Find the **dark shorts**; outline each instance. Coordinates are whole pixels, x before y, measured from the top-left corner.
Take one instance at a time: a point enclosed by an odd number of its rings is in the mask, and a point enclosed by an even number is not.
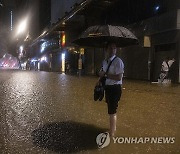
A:
[[[118,111],[116,111],[118,107],[118,103],[121,97],[122,89],[121,91],[121,86],[120,84],[118,85],[106,85],[105,88],[105,97],[108,107],[108,114],[114,114]]]

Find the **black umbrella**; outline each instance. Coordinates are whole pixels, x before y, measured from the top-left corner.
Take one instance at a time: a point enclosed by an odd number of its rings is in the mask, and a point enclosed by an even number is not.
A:
[[[134,34],[126,28],[124,27],[119,26],[103,25],[98,25],[96,26],[92,26],[87,29],[83,32],[79,38],[72,42],[80,46],[98,47],[104,47],[107,42],[117,43],[115,44],[119,47],[124,47],[138,44],[138,40]]]

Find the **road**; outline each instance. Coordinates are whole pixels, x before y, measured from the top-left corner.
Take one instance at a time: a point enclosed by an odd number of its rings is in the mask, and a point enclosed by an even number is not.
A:
[[[92,76],[85,76],[81,77],[49,72],[22,71],[18,70],[0,70],[0,154],[44,154],[67,153],[100,153],[107,154],[111,153],[116,154],[143,154],[147,153],[152,154],[162,154],[169,153],[176,154],[180,153],[179,147],[180,143],[180,85],[174,85],[167,87],[143,81],[139,81],[125,80],[123,84],[123,92],[117,113],[118,119],[116,137],[175,137],[175,143],[165,143],[127,143],[121,144],[111,141],[110,145],[103,149],[98,149],[96,142],[96,136],[100,133],[108,130],[108,119],[106,102],[93,102],[93,89],[97,78]]]

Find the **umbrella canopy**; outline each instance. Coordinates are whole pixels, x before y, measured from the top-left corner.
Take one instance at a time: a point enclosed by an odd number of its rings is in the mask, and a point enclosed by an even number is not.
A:
[[[95,26],[92,26],[87,29],[83,32],[79,38],[72,42],[74,43],[81,46],[98,47],[104,47],[107,42],[115,43],[117,46],[118,47],[124,47],[132,45],[138,44],[138,40],[134,34],[126,28],[124,27],[119,26],[103,25],[99,25]]]

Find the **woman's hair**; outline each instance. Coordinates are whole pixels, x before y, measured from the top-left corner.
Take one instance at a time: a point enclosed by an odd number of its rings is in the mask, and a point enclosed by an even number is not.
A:
[[[116,45],[116,43],[112,42],[107,42],[105,45],[105,49],[107,49],[109,45],[114,44]]]

